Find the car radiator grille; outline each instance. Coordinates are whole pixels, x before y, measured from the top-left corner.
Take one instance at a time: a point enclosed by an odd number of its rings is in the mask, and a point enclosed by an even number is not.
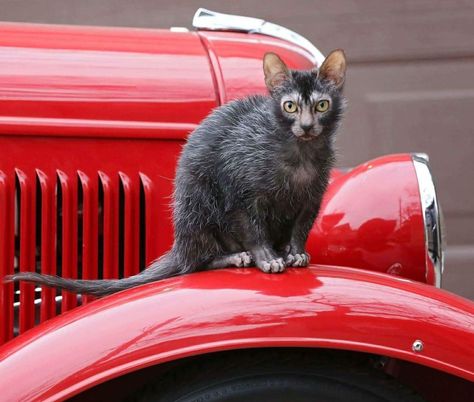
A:
[[[165,189],[160,188],[158,181],[163,180],[162,176],[153,177],[139,171],[132,172],[91,170],[85,171],[73,169],[68,170],[31,168],[26,171],[16,167],[8,172],[0,169],[0,277],[20,271],[31,271],[70,278],[94,279],[126,277],[137,273],[168,248],[171,242],[170,199],[171,180],[167,177]],[[44,321],[91,300],[90,296],[81,297],[69,292],[23,283],[1,285],[0,308],[1,319],[0,344]]]

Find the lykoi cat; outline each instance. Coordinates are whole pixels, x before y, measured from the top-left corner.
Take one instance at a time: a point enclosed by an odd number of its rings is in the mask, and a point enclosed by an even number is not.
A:
[[[342,92],[346,69],[346,60],[343,50],[335,50],[329,54],[320,68],[308,71],[289,70],[282,60],[274,53],[266,53],[263,63],[265,81],[270,96],[253,96],[232,102],[217,109],[203,121],[190,136],[180,158],[175,181],[174,204],[174,218],[175,240],[171,250],[137,275],[118,280],[75,280],[27,272],[17,273],[5,279],[12,281],[23,280],[83,293],[101,296],[160,279],[201,270],[232,266],[238,267],[255,265],[265,272],[272,273],[282,272],[287,266],[302,267],[308,264],[309,258],[304,248],[309,232],[317,215],[335,158],[333,146],[334,136],[344,111],[345,101]]]

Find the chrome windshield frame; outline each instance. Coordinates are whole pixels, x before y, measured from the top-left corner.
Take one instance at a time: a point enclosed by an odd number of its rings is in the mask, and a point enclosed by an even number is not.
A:
[[[192,24],[195,29],[200,30],[233,31],[244,32],[254,34],[260,34],[285,40],[301,47],[310,53],[316,66],[320,67],[326,57],[308,40],[302,36],[284,27],[261,19],[236,15],[219,13],[203,8],[199,8],[196,12],[193,18]]]

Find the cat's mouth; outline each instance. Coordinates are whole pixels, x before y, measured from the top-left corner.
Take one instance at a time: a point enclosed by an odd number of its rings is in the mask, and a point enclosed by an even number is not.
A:
[[[310,141],[315,139],[317,136],[309,134],[303,134],[305,135],[297,136],[298,140],[306,141]]]

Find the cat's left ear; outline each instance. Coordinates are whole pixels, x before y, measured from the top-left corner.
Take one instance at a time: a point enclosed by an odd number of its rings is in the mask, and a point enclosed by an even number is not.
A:
[[[265,54],[263,62],[263,66],[265,78],[265,83],[270,92],[276,87],[289,78],[289,71],[285,63],[281,60],[279,56],[274,53],[270,52]]]
[[[346,71],[346,59],[344,51],[341,49],[336,49],[331,52],[326,58],[321,66],[318,71],[318,77],[332,82],[337,88],[341,88],[344,83]]]

